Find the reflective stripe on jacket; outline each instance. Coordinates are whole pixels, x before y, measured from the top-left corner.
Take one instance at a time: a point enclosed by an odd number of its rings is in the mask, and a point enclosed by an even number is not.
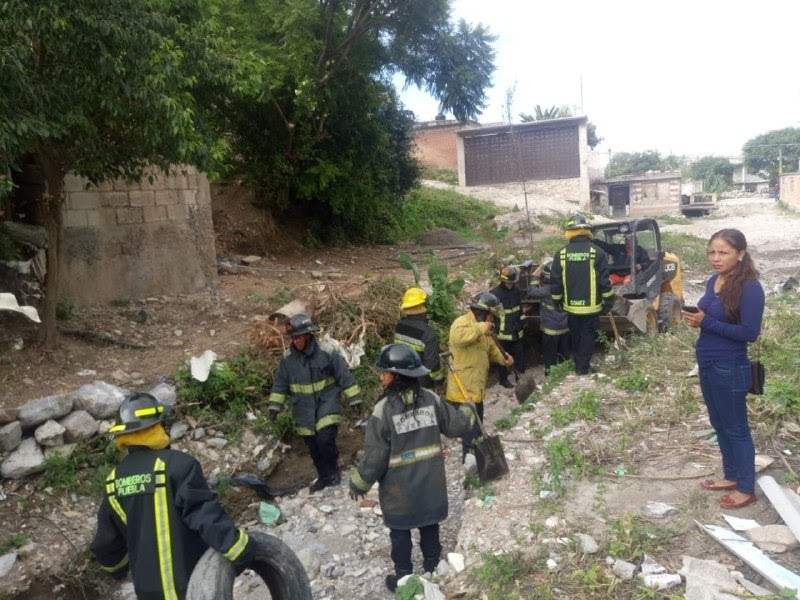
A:
[[[188,454],[170,449],[156,450],[133,446],[126,457],[109,475],[106,482],[106,494],[98,512],[97,531],[89,549],[105,571],[113,573],[123,570],[130,564],[136,596],[140,600],[184,600],[189,579],[195,566],[208,547],[212,547],[234,563],[243,558],[249,542],[248,534],[236,527],[219,502],[218,496],[208,486],[199,463]]]
[[[394,335],[394,342],[407,344],[416,350],[420,356],[423,365],[430,370],[430,374],[419,378],[420,384],[429,389],[433,389],[433,384],[443,381],[443,372],[441,368],[439,352],[439,339],[429,324],[425,315],[409,315],[400,319],[397,323]]]
[[[269,409],[279,411],[290,397],[292,414],[297,433],[302,436],[312,436],[317,431],[327,426],[337,424],[341,421],[340,395],[344,394],[352,406],[361,402],[360,389],[342,356],[337,352],[323,350],[315,338],[311,338],[307,347],[301,352],[291,345],[283,357],[275,374],[269,398]]]
[[[561,305],[564,311],[576,315],[596,315],[602,312],[603,299],[614,296],[610,281],[606,252],[593,244],[588,236],[576,236],[557,253],[552,265],[550,289],[554,302]]]
[[[510,289],[503,284],[501,284],[490,291],[495,295],[504,307],[503,315],[501,317],[497,326],[497,339],[505,341],[516,341],[523,338],[521,302],[521,291],[516,285]]]
[[[481,323],[477,321],[473,313],[470,311],[454,320],[449,333],[449,348],[452,354],[451,359],[460,380],[470,398],[477,403],[483,401],[490,363],[505,364],[504,357],[491,337],[485,334]],[[448,372],[446,391],[447,401],[462,402],[466,401],[456,382],[452,372]]]
[[[353,471],[350,482],[350,490],[359,494],[365,493],[378,481],[380,504],[386,526],[393,529],[413,529],[437,523],[447,518],[448,506],[444,459],[442,451],[441,436],[458,437],[470,431],[474,423],[474,411],[467,404],[457,410],[430,390],[421,388],[415,402],[414,390],[391,394],[379,400],[367,422],[364,445],[364,457]]]
[[[556,310],[553,301],[548,283],[542,284],[538,278],[533,278],[527,292],[528,297],[539,300],[540,331],[545,334],[553,336],[562,335],[569,333],[568,322],[568,318],[565,312]]]

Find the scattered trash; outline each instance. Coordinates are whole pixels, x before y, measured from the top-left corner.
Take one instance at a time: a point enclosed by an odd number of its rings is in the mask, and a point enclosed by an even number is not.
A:
[[[92,369],[83,369],[76,373],[76,375],[83,377],[95,376],[96,375],[96,371]]]
[[[495,500],[495,496],[491,495],[487,495],[484,499],[482,504],[482,508],[486,508],[488,506]]]
[[[614,472],[616,475],[620,475],[621,476],[626,474],[627,472],[626,470],[622,468],[619,468],[614,471]]]
[[[774,462],[774,458],[764,455],[755,455],[755,472],[757,473],[767,468]]]
[[[204,383],[208,378],[212,365],[218,356],[212,350],[207,350],[199,357],[191,357],[190,362],[190,369],[192,377],[196,380]]]
[[[643,575],[657,574],[666,572],[666,568],[661,565],[655,561],[652,557],[645,553],[643,561],[640,568]]]
[[[662,590],[682,584],[682,579],[680,575],[676,573],[660,573],[658,574],[653,574],[640,576],[646,587],[658,590]]]
[[[12,349],[18,351],[23,349],[24,347],[24,343],[23,339],[19,338],[12,343]]]
[[[261,502],[259,505],[259,517],[262,523],[270,527],[276,525],[281,515],[280,510],[275,506],[265,502]]]
[[[695,365],[686,376],[688,378],[694,377],[698,377],[699,372],[699,368],[698,365]]]
[[[7,496],[4,491],[1,485],[0,487],[0,502],[5,501],[7,498]]]
[[[735,531],[743,531],[760,526],[758,522],[752,519],[745,519],[725,514],[721,515]]]
[[[7,310],[20,313],[32,321],[37,323],[41,323],[37,310],[33,307],[29,306],[20,306],[17,301],[15,296],[10,293],[0,293],[0,310]]]

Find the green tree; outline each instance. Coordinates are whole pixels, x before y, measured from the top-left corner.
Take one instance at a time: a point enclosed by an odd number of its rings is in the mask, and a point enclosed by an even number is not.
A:
[[[606,169],[605,174],[607,178],[630,174],[634,174],[643,173],[649,171],[665,171],[680,170],[683,161],[678,157],[673,155],[662,157],[659,152],[652,150],[642,152],[631,153],[621,152],[613,155]]]
[[[786,128],[779,130],[775,130],[755,137],[745,143],[743,150],[745,161],[745,166],[748,172],[759,175],[769,180],[771,185],[777,184],[781,169],[795,171],[800,160],[800,128]]]
[[[409,157],[411,116],[400,107],[389,79],[395,73],[404,73],[409,84],[421,85],[439,100],[441,111],[451,111],[459,119],[472,118],[482,110],[493,67],[492,37],[485,28],[450,24],[448,0],[323,0],[215,0],[220,22],[229,28],[242,49],[253,52],[261,62],[261,87],[235,99],[226,114],[234,168],[255,191],[263,206],[277,213],[289,209],[306,214],[318,237],[332,241],[345,234],[348,241],[376,241],[382,237],[400,211],[400,197],[413,186],[419,172]]]
[[[571,117],[573,116],[571,109],[567,106],[558,107],[554,106],[544,109],[539,105],[535,105],[533,114],[525,113],[518,114],[522,122],[529,122]],[[597,135],[596,125],[592,122],[588,122],[587,127],[587,144],[593,149],[604,139]]]
[[[716,156],[705,156],[691,163],[686,170],[686,174],[694,180],[702,181],[704,191],[709,192],[721,192],[728,189],[732,186],[733,166],[727,158]]]
[[[72,171],[94,183],[117,177],[137,180],[150,164],[167,171],[174,164],[209,165],[217,135],[204,124],[202,107],[192,94],[199,82],[213,79],[218,89],[226,77],[238,78],[233,65],[215,59],[221,55],[220,39],[202,14],[202,0],[70,0],[10,0],[2,4],[0,64],[0,171],[6,192],[10,189],[11,174],[23,156],[32,156],[43,171],[45,190],[40,200],[48,237],[46,292],[43,308],[42,343],[47,350],[57,347],[55,315],[58,299],[59,255],[62,224],[63,178]]]

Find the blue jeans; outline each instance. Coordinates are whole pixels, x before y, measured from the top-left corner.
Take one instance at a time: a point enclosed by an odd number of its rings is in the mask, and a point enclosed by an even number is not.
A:
[[[708,410],[710,422],[716,433],[721,454],[724,479],[737,482],[736,489],[743,493],[750,494],[754,493],[755,479],[755,450],[748,422],[746,396],[751,384],[751,373],[749,364],[714,363],[699,367],[699,376],[702,393]]]

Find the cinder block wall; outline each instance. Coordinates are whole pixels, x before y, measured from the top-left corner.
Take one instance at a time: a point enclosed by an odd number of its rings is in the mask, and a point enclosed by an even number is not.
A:
[[[61,256],[60,299],[77,304],[93,304],[119,300],[129,300],[159,295],[173,295],[197,292],[216,284],[216,260],[209,184],[205,175],[189,167],[181,167],[172,175],[156,172],[134,184],[120,180],[87,187],[87,180],[69,175],[65,180],[64,236]]]

